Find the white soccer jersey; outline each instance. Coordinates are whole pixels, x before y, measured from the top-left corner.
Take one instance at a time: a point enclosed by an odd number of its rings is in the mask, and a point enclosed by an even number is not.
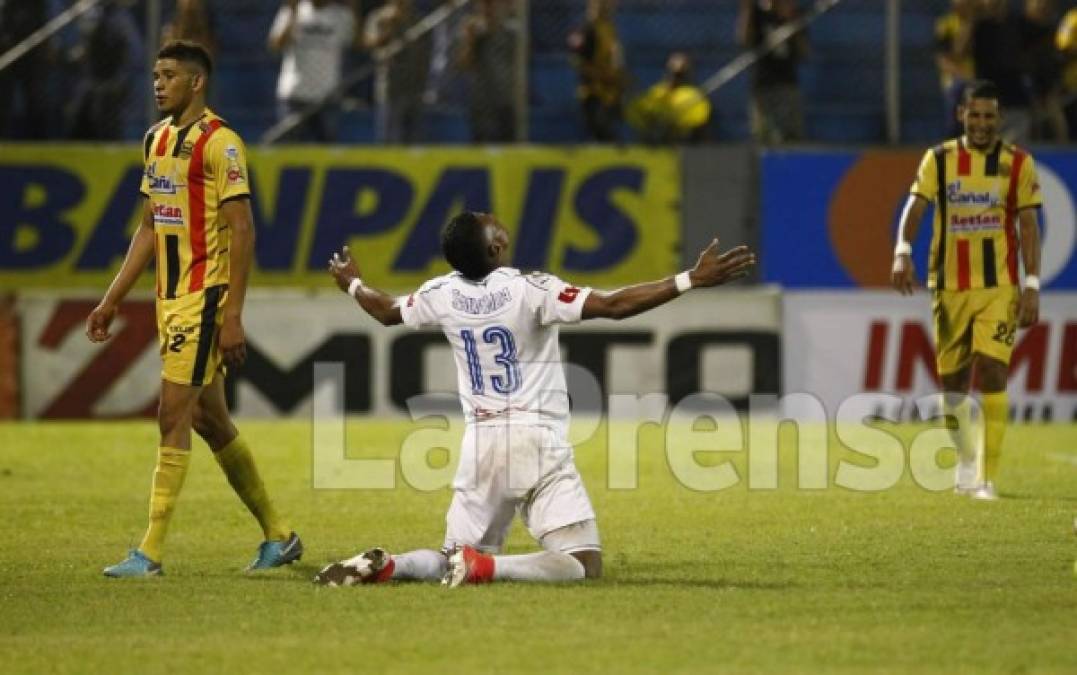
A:
[[[455,272],[428,281],[412,294],[399,300],[403,323],[414,329],[440,327],[452,345],[457,371],[458,389],[467,422],[500,422],[517,415],[563,426],[567,424],[569,409],[567,392],[558,339],[558,324],[580,322],[583,304],[591,289],[574,287],[553,275],[544,273],[525,274],[516,269],[501,267],[476,283]]]

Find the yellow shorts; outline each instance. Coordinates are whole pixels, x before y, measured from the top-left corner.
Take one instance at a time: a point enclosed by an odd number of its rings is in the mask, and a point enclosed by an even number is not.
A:
[[[937,372],[941,375],[947,375],[968,367],[974,353],[979,353],[1004,363],[1009,363],[1014,344],[1017,325],[1016,310],[1019,294],[1017,286],[959,291],[935,291],[933,301],[935,328]]]
[[[227,286],[219,285],[173,299],[158,299],[156,305],[163,379],[180,385],[201,386],[210,384],[218,371],[223,375],[224,370],[217,339],[222,320],[222,308],[227,296]]]

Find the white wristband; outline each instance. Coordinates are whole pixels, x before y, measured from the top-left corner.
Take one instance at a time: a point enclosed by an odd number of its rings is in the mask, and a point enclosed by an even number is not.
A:
[[[692,288],[692,283],[688,271],[683,271],[675,276],[674,279],[676,288],[679,294],[682,294]]]
[[[896,245],[894,251],[894,256],[896,257],[904,255],[911,255],[912,251],[912,247],[909,241],[904,240],[900,240]]]
[[[1026,275],[1024,282],[1024,289],[1031,289],[1040,290],[1040,278],[1036,275]]]
[[[350,283],[347,291],[350,296],[355,297],[356,292],[363,284],[361,278],[354,278]]]

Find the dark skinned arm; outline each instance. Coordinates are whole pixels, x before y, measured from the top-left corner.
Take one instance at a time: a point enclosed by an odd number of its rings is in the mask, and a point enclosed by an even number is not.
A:
[[[1040,264],[1040,252],[1039,231],[1036,212],[1035,208],[1026,208],[1019,211],[1018,215],[1020,224],[1021,248],[1022,259],[1026,275],[1033,275],[1038,277]],[[1033,325],[1038,322],[1039,304],[1039,289],[1025,287],[1022,292],[1018,303],[1017,312],[1018,323],[1020,327],[1025,328]]]
[[[914,241],[921,221],[928,204],[927,200],[917,195],[910,195],[903,210],[898,231],[898,243],[906,242],[910,245]],[[912,295],[916,285],[916,277],[913,262],[909,254],[894,255],[891,277],[893,288],[903,295]]]
[[[394,297],[382,291],[364,284],[357,288],[354,298],[361,308],[368,314],[384,326],[390,326],[402,323],[401,311]],[[350,285],[354,279],[361,279],[361,274],[356,262],[352,257],[348,246],[344,246],[340,253],[335,253],[329,262],[329,271],[339,287],[346,294]]]
[[[228,295],[222,311],[223,322],[217,339],[226,365],[239,366],[245,361],[246,355],[245,335],[242,323],[242,315],[253,256],[255,235],[253,224],[253,218],[249,198],[240,198],[226,201],[220,207],[222,220],[227,223],[231,233],[229,248],[229,280]]]
[[[102,300],[87,317],[86,334],[91,342],[104,342],[111,337],[110,326],[115,317],[119,305],[146,269],[155,254],[155,234],[153,228],[153,215],[150,200],[144,198],[142,219],[132,238],[126,255],[121,267]]]
[[[679,296],[673,276],[663,280],[641,283],[610,292],[593,291],[587,296],[582,309],[581,319],[606,318],[619,320],[636,315],[666,303]],[[708,287],[720,285],[745,276],[755,261],[755,256],[743,245],[720,254],[718,250],[719,243],[717,237],[700,255],[696,265],[688,274],[693,287]]]

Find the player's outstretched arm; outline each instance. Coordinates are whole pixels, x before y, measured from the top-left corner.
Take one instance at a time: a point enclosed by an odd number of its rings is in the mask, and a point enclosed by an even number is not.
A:
[[[917,195],[910,195],[907,200],[900,219],[897,239],[892,266],[891,277],[892,286],[903,295],[909,295],[913,294],[916,283],[915,271],[911,256],[912,248],[911,243],[915,238],[918,227],[928,204],[926,200]]]
[[[329,261],[329,271],[341,290],[353,296],[359,305],[373,318],[386,326],[396,325],[402,323],[401,311],[394,297],[362,283],[361,274],[355,261],[351,256],[349,248],[345,245],[340,253],[335,253]]]
[[[91,342],[104,342],[112,336],[109,330],[111,323],[115,317],[118,306],[129,292],[154,256],[154,244],[153,215],[149,200],[145,198],[142,220],[133,237],[121,267],[102,300],[87,317],[86,334]]]
[[[633,316],[668,302],[688,288],[716,286],[746,276],[755,262],[755,255],[744,245],[719,254],[719,243],[716,237],[707,248],[702,251],[694,268],[678,276],[682,279],[679,285],[675,276],[663,280],[643,283],[623,288],[612,292],[592,291],[584,302],[581,319],[601,318],[621,319]]]

